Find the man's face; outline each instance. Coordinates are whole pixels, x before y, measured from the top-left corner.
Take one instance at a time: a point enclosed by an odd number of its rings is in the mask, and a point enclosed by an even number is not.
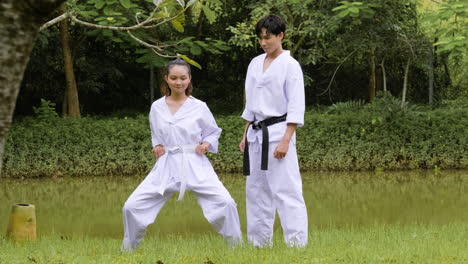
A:
[[[261,34],[259,36],[259,43],[265,53],[270,54],[274,53],[276,51],[282,47],[281,45],[283,37],[284,37],[284,33],[282,32],[277,35],[271,34],[273,33],[268,33],[266,29],[262,28]]]

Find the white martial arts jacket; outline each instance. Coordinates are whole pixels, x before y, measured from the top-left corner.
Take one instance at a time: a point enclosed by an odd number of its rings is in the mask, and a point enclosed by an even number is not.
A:
[[[163,96],[152,104],[149,116],[151,131],[152,143],[153,147],[161,143],[165,148],[165,154],[158,159],[154,167],[150,173],[149,177],[153,177],[153,181],[159,185],[159,194],[164,194],[167,182],[173,178],[176,181],[181,180],[182,173],[185,178],[187,185],[205,180],[209,177],[217,177],[210,162],[205,155],[196,154],[195,149],[198,144],[205,141],[210,143],[209,151],[216,154],[218,150],[218,140],[222,131],[217,125],[215,120],[206,103],[190,96],[173,116]],[[188,166],[180,166],[181,153],[171,153],[170,149],[180,146],[184,152],[184,163]],[[184,167],[184,171],[181,171],[181,167]]]
[[[289,50],[284,50],[283,53],[274,59],[265,72],[263,72],[263,65],[266,57],[265,53],[254,58],[249,65],[245,82],[246,104],[245,108],[242,114],[242,118],[248,121],[261,121],[267,118],[275,116],[281,116],[287,113],[287,121],[268,126],[270,142],[280,141],[284,135],[286,129],[287,123],[296,123],[298,127],[303,126],[304,122],[305,100],[303,74],[300,65],[295,59],[291,57]],[[262,130],[254,130],[250,127],[247,134],[247,140],[250,142],[262,142]],[[290,140],[295,144],[295,133]]]

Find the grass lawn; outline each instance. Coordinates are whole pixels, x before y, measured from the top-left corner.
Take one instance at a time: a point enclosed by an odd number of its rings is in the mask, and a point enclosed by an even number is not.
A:
[[[394,226],[376,225],[367,227],[339,229],[335,228],[316,230],[311,229],[309,245],[304,249],[287,248],[283,242],[280,232],[276,232],[274,246],[270,248],[258,249],[245,244],[236,248],[229,248],[224,242],[221,237],[214,234],[153,237],[146,237],[139,249],[132,253],[123,253],[119,250],[121,241],[117,239],[93,238],[69,238],[51,235],[44,236],[33,242],[18,244],[14,244],[4,239],[0,239],[0,263],[128,263],[150,263],[154,264],[169,263],[242,263],[468,263],[468,226],[464,223],[441,226],[426,226],[422,225],[406,226]]]
[[[29,263],[59,264],[80,263],[146,263],[151,264],[186,263],[215,264],[224,263],[432,263],[468,263],[468,172],[462,171],[357,172],[349,173],[312,172],[303,174],[303,188],[309,216],[309,245],[304,249],[289,248],[284,245],[278,217],[275,226],[274,247],[261,249],[254,248],[247,244],[231,249],[206,221],[192,193],[188,192],[183,201],[177,202],[174,197],[168,201],[153,225],[149,227],[141,246],[133,253],[121,253],[120,247],[123,234],[121,208],[128,196],[141,181],[143,177],[110,177],[4,180],[0,181],[0,264]],[[36,206],[38,240],[15,245],[4,238],[11,206],[15,203],[30,203]],[[222,180],[238,205],[242,229],[245,236],[245,204],[244,177],[240,175],[221,175]]]

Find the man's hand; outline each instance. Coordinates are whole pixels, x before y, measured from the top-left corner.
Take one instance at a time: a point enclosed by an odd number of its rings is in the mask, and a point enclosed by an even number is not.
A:
[[[152,152],[156,159],[157,158],[158,158],[165,154],[165,150],[163,145],[160,144],[156,146],[152,149]]]
[[[203,142],[198,145],[197,146],[195,150],[198,154],[203,155],[207,153],[209,149],[210,143],[206,142]]]
[[[252,123],[249,121],[247,121],[245,125],[243,137],[240,143],[239,144],[239,150],[242,152],[244,152],[245,148],[245,143],[247,134],[247,130],[249,126]]]
[[[289,140],[282,140],[276,148],[273,154],[274,157],[278,159],[281,159],[285,157],[288,151],[289,145]]]
[[[288,151],[289,147],[289,143],[291,138],[296,130],[297,124],[293,123],[288,123],[287,126],[285,133],[282,139],[279,144],[276,148],[273,154],[274,158],[281,159],[285,157]]]
[[[244,152],[245,148],[245,138],[242,138],[241,142],[239,144],[239,150],[242,152]]]

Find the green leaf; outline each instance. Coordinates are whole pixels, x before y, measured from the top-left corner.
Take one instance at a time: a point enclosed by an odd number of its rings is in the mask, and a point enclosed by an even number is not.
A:
[[[113,31],[111,30],[104,29],[103,31],[102,29],[102,34],[107,37],[112,37],[113,35]]]
[[[169,16],[169,14],[165,11],[160,11],[158,12],[157,12],[153,14],[153,18],[157,19],[161,19]]]
[[[219,0],[204,0],[205,2],[209,2],[219,5],[223,5],[223,3]]]
[[[449,41],[447,40],[442,40],[444,41],[440,41],[438,42],[433,44],[433,46],[443,45],[449,43]]]
[[[82,11],[78,12],[81,14],[79,15],[94,17],[94,16],[98,16],[99,14],[98,12],[94,10],[89,10],[91,11]]]
[[[111,37],[111,40],[115,42],[122,43],[123,41],[123,40],[117,37]]]
[[[120,0],[121,5],[125,8],[127,9],[131,8],[132,4],[130,0]]]
[[[107,6],[103,9],[103,13],[108,16],[109,16],[113,15],[114,12],[112,8],[113,7]]]
[[[181,55],[181,58],[184,60],[188,63],[200,69],[202,69],[201,65],[200,65],[195,61],[189,58],[185,55]]]
[[[188,8],[194,4],[197,0],[191,0],[186,4],[186,8]]]
[[[202,53],[202,49],[198,46],[199,45],[193,44],[190,49],[191,54],[196,55],[200,55]]]
[[[187,37],[183,39],[177,42],[181,43],[190,43],[190,41],[195,37]]]
[[[96,2],[95,7],[97,9],[102,9],[106,3],[103,1],[101,1],[97,3]]]
[[[201,41],[193,41],[196,43],[200,46],[204,48],[209,48],[209,47],[205,42]]]
[[[222,43],[218,42],[213,45],[218,49],[223,51],[227,51],[231,49],[229,46],[225,45],[225,43]]]
[[[350,12],[358,14],[359,13],[359,9],[356,7],[350,7],[349,10]]]
[[[347,9],[348,7],[344,5],[342,5],[337,7],[336,7],[331,10],[334,11],[335,11],[343,9]]]
[[[177,1],[181,7],[185,7],[185,3],[184,0],[177,0]]]
[[[184,32],[184,28],[182,24],[182,23],[177,20],[173,19],[175,20],[171,20],[171,23],[174,28],[179,32],[183,33]]]
[[[374,3],[370,3],[366,5],[369,7],[377,8],[382,6],[379,4]]]
[[[205,5],[202,5],[203,11],[206,17],[210,23],[216,22],[215,21],[216,17],[215,12],[210,9],[210,8]]]
[[[344,10],[338,13],[337,15],[339,18],[343,18],[349,15],[349,13],[350,13],[348,9]]]
[[[98,17],[93,20],[97,21],[102,21],[107,20],[107,17]]]
[[[371,9],[363,9],[362,11],[361,9],[362,16],[366,18],[372,18],[374,16],[375,12]]]

